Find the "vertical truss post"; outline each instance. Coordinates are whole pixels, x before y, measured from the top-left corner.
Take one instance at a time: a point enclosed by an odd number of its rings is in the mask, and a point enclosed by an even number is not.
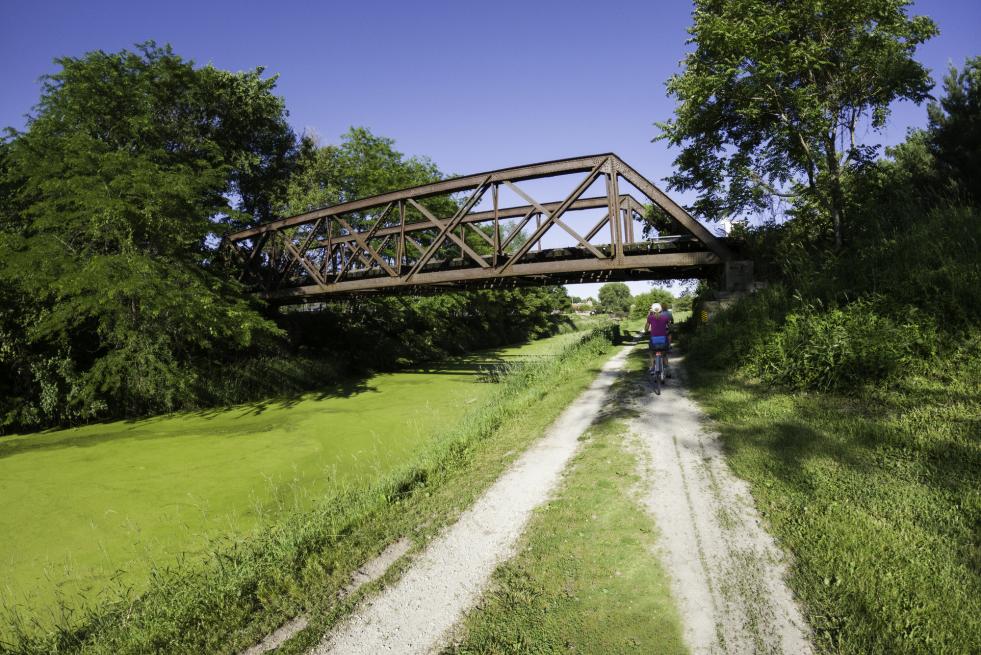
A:
[[[625,243],[633,243],[634,241],[632,216],[629,209],[621,205],[621,211],[624,227]]]
[[[541,222],[542,214],[540,213],[536,213],[536,229],[541,228]],[[541,237],[537,242],[537,252],[541,252],[542,247],[541,242]]]
[[[496,268],[498,264],[498,259],[501,252],[501,237],[499,220],[498,183],[493,183],[492,188],[493,216],[493,227],[494,251],[492,265]]]
[[[405,261],[405,205],[404,200],[399,200],[398,206],[400,226],[399,240],[397,247],[397,265],[396,269],[400,275]]]
[[[611,258],[615,258],[617,253],[616,242],[617,244],[617,223],[616,216],[610,208],[614,203],[612,199],[613,198],[609,175],[607,175],[605,180],[606,184],[606,188],[608,205],[608,211],[607,216],[609,220],[610,236]]]
[[[632,239],[630,235],[630,228],[627,219],[627,215],[624,210],[624,206],[622,202],[618,202],[618,220],[621,221],[624,243],[627,244],[631,243]]]
[[[606,178],[606,182],[608,201],[608,208],[611,225],[612,239],[611,244],[613,251],[613,256],[618,265],[623,263],[623,244],[622,223],[620,219],[619,202],[619,196],[617,180],[617,172],[615,168],[610,165]]]

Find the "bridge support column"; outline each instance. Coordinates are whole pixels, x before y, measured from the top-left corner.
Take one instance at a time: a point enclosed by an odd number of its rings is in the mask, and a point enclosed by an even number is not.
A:
[[[725,291],[730,292],[748,292],[752,290],[753,280],[753,262],[750,260],[729,260],[724,263],[724,281]]]

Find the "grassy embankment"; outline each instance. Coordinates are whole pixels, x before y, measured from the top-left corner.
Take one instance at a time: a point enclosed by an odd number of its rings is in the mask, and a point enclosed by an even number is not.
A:
[[[451,653],[547,653],[554,652],[667,654],[686,653],[679,618],[670,596],[669,582],[655,552],[655,525],[637,498],[642,486],[638,459],[625,420],[632,414],[626,401],[638,393],[635,382],[646,366],[646,354],[639,348],[628,359],[631,374],[614,384],[611,404],[582,438],[582,445],[555,496],[535,514],[518,547],[519,555],[496,570],[491,591],[466,620],[462,642],[446,650]]]
[[[454,391],[430,388],[423,395],[443,400],[458,411],[455,428],[408,449],[395,449],[386,466],[372,461],[345,482],[334,479],[325,489],[309,489],[293,471],[266,522],[256,517],[248,539],[236,539],[233,533],[222,543],[201,537],[206,556],[187,558],[193,562],[153,568],[143,596],[99,604],[96,608],[72,617],[56,617],[54,633],[29,625],[14,626],[19,649],[31,652],[228,652],[254,642],[276,624],[307,609],[315,618],[310,629],[294,642],[301,646],[314,639],[355,600],[337,604],[336,593],[354,569],[394,539],[408,534],[419,546],[467,505],[554,417],[587,384],[610,349],[601,335],[578,346],[575,336],[565,336],[565,348],[551,341],[553,357],[534,357],[502,378],[502,384],[484,384],[485,398],[471,403]],[[284,426],[285,417],[311,403],[330,400],[309,398],[292,406],[262,408],[269,432],[284,427],[277,439],[331,422],[326,415],[316,424],[318,410],[310,406],[307,427]],[[328,467],[331,471],[387,449],[385,443],[376,440],[341,453]],[[247,440],[227,439],[226,461],[249,451]],[[410,422],[397,406],[395,426],[377,437],[401,434]],[[202,467],[223,455],[205,451],[185,460]],[[366,415],[334,408],[354,425]],[[309,469],[311,481],[325,466],[326,457]],[[208,421],[210,415],[163,418]],[[233,519],[226,515],[216,524],[225,530]],[[547,342],[532,346],[543,354],[549,350]],[[315,449],[304,451],[299,460],[314,457]],[[271,446],[259,454],[259,460],[271,457]],[[406,380],[405,392],[423,379]],[[365,391],[343,401],[373,395]],[[257,506],[254,500],[243,514],[247,516]],[[477,385],[459,385],[473,394]],[[475,379],[474,366],[462,371]],[[241,411],[228,417],[246,418]],[[436,370],[424,374],[438,378]]]
[[[694,370],[694,392],[720,429],[734,473],[750,482],[758,505],[774,534],[795,557],[791,585],[804,603],[820,651],[840,653],[981,653],[981,360],[978,342],[954,355],[935,362],[921,371],[848,394],[824,392],[787,392],[766,388],[747,374]]]

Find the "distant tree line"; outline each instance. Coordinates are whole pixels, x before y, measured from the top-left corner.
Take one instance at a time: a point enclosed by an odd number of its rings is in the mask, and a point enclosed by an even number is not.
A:
[[[280,216],[443,177],[431,160],[406,157],[366,129],[352,129],[339,145],[323,145],[290,129],[284,100],[274,94],[275,77],[264,77],[262,68],[238,74],[195,64],[151,42],[116,53],[95,52],[56,60],[60,70],[44,78],[41,96],[23,132],[8,129],[0,144],[0,432],[236,402],[268,394],[296,393],[368,367],[385,367],[475,347],[515,341],[556,329],[554,310],[568,303],[561,288],[451,295],[434,298],[394,298],[328,306],[322,314],[277,313],[250,296],[216,255],[217,234]]]
[[[692,307],[693,297],[692,293],[684,292],[678,298],[666,289],[656,287],[632,297],[628,286],[622,282],[612,282],[603,285],[598,291],[598,311],[608,313],[628,315],[632,318],[641,318],[647,315],[651,306],[656,303],[660,303],[663,307],[683,311],[690,311]]]

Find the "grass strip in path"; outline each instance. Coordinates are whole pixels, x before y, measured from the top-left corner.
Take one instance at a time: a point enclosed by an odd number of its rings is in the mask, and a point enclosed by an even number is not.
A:
[[[701,372],[696,378],[695,395],[716,422],[734,472],[750,483],[758,506],[774,535],[795,558],[790,584],[804,604],[818,647],[825,652],[862,654],[981,653],[981,362],[975,357],[939,365],[930,379],[910,377],[889,388],[871,389],[849,396],[821,393],[794,394],[765,389],[747,377]]]
[[[535,513],[519,545],[519,555],[496,570],[492,589],[464,623],[458,643],[447,648],[446,653],[549,653],[553,652],[666,654],[686,652],[680,623],[670,595],[668,580],[654,551],[656,542],[655,527],[639,501],[639,464],[625,420],[631,413],[616,399],[583,437],[583,443],[555,497]],[[615,393],[624,393],[625,387],[619,382]]]

